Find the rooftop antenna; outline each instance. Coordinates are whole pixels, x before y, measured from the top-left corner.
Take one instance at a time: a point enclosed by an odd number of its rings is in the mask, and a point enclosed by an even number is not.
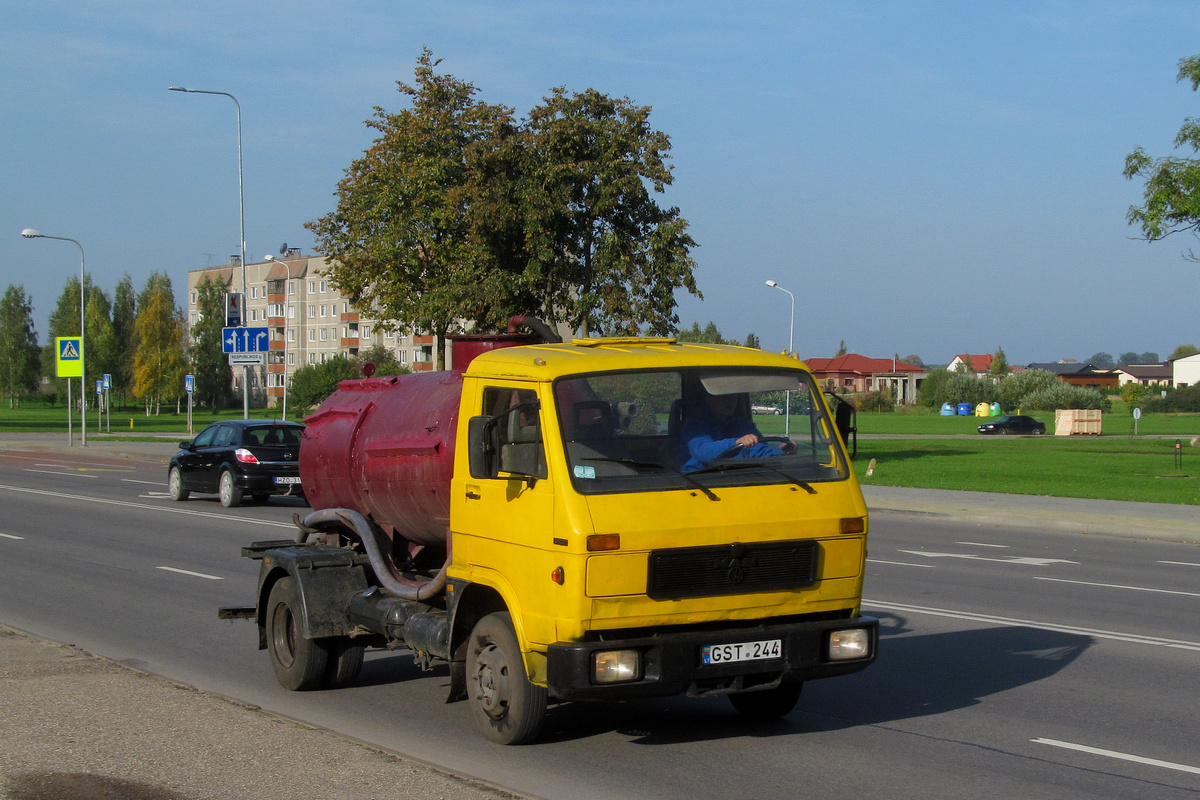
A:
[[[288,253],[288,246],[285,241],[280,247],[279,251],[280,255],[286,256]]]

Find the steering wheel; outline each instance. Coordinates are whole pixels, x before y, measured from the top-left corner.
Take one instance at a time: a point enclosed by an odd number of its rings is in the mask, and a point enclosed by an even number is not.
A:
[[[714,460],[733,457],[743,449],[743,445],[736,444],[715,457]],[[787,444],[792,444],[790,438],[783,436],[763,436],[759,438],[759,443],[775,442]]]

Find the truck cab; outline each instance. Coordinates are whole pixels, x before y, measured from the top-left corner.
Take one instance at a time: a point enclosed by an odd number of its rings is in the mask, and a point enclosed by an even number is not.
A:
[[[473,360],[464,377],[459,436],[450,505],[452,556],[448,573],[451,593],[461,603],[489,594],[512,628],[527,682],[557,700],[578,700],[686,693],[693,696],[727,694],[743,712],[761,718],[791,711],[803,680],[856,672],[876,656],[877,622],[859,615],[868,514],[836,427],[810,372],[794,359],[744,348],[624,337],[496,350]],[[789,437],[761,437],[753,455],[734,444],[699,465],[687,437],[692,417],[704,414],[705,398],[721,397],[734,409],[734,429],[752,427],[751,406],[780,391],[790,393]],[[468,663],[468,685],[496,682]]]

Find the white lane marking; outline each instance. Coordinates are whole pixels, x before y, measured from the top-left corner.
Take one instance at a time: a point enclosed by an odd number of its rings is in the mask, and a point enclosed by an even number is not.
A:
[[[1025,619],[1001,617],[929,607],[925,607],[869,600],[863,597],[863,605],[884,610],[924,614],[1011,627],[1030,627],[1035,629],[1089,636],[1104,639],[1195,651],[1200,651],[1200,642],[1196,642],[1138,635],[1098,629],[1092,629]]]
[[[164,498],[170,496],[168,492],[148,492],[150,493],[137,495],[140,497],[149,499],[152,498]]]
[[[0,533],[0,538],[5,538],[15,540],[23,540],[25,537],[10,534]]]
[[[157,569],[185,575],[211,580],[223,580],[223,578],[216,576],[165,566],[159,566]]]
[[[257,519],[154,505],[143,504],[55,492],[0,484],[0,490],[4,490],[111,505],[162,512],[198,516],[222,520],[228,522],[233,521],[251,524],[287,528],[295,528],[292,523]]]
[[[916,564],[904,562],[898,562],[875,559],[865,559],[869,563],[873,563],[904,566],[923,568],[937,568],[933,565],[929,564]]]
[[[1200,774],[1200,767],[1154,759],[1121,752],[1102,749],[1079,744],[1044,738],[1033,738],[1031,742],[1122,760],[1194,774]]]
[[[1188,566],[1195,567],[1200,567],[1200,563],[1185,562],[1169,561],[1158,561],[1157,563],[1168,565]]]
[[[1021,565],[1044,566],[1057,563],[1070,564],[1078,564],[1078,562],[1061,559],[1052,559],[1032,557],[994,558],[961,553],[952,553],[905,550],[899,550],[899,552],[931,558],[951,558],[986,561]]]
[[[1011,546],[1008,545],[994,544],[987,543],[969,542],[964,541],[962,542],[956,542],[956,544],[967,546],[1007,549]]]
[[[164,485],[164,481],[149,481],[133,479],[121,479],[122,482],[126,482],[160,486]]]
[[[76,477],[97,478],[97,475],[86,474],[78,472],[61,472],[39,469],[31,469],[27,468],[23,471],[45,474]]]
[[[1121,589],[1183,596],[1200,597],[1200,593],[1144,587],[1123,585],[1109,584],[1103,583],[1040,577],[1035,576],[1034,579],[1107,588]]]
[[[93,464],[89,462],[69,462],[43,463],[34,464],[39,467],[49,467],[63,469],[71,469],[73,464],[80,464],[78,468],[82,471],[122,471],[129,472],[134,470],[134,467],[126,466],[111,466],[97,467]]]

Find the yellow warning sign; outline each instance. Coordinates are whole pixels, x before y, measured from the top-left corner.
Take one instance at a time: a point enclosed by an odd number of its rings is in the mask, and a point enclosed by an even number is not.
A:
[[[83,377],[82,343],[80,337],[56,337],[57,361],[57,378]]]

